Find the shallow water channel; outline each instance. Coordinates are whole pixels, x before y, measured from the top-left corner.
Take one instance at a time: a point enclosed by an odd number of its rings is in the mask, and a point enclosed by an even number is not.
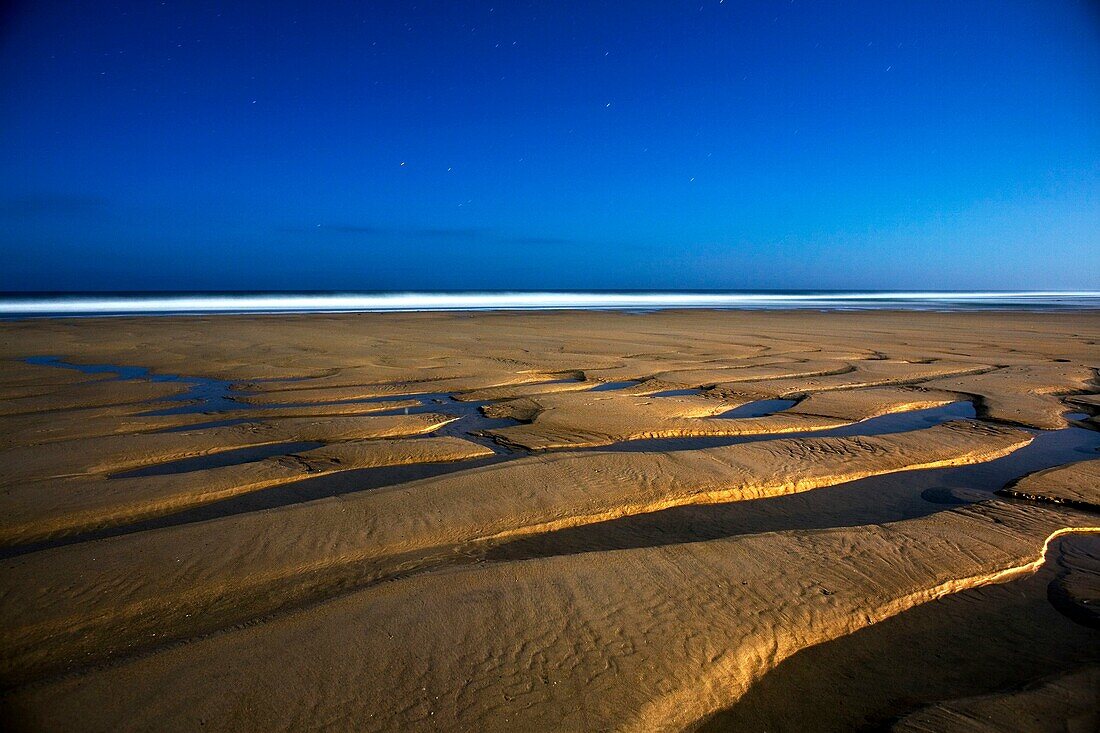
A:
[[[1055,431],[1034,431],[1033,443],[1003,458],[975,465],[901,472],[877,476],[797,494],[742,502],[684,506],[518,539],[490,550],[489,558],[501,560],[696,541],[767,531],[822,528],[884,522],[924,516],[952,505],[984,500],[997,490],[1029,473],[1098,456],[1100,432],[1075,426]],[[453,435],[487,445],[495,455],[475,460],[356,469],[302,480],[234,497],[144,521],[50,542],[48,546],[228,516],[434,477],[530,455],[528,451],[499,445],[482,432],[518,423],[512,419],[487,418],[480,409],[487,403],[462,401],[446,393],[416,393],[358,400],[372,405],[399,400],[418,400],[419,405],[369,413],[373,415],[436,412],[460,418],[430,435]],[[579,450],[584,451],[678,451],[802,437],[879,435],[924,429],[951,420],[976,418],[973,404],[962,401],[938,407],[885,415],[834,429],[800,433],[644,439]],[[145,368],[113,365],[74,365],[55,357],[35,357],[30,363],[77,369],[90,373],[114,374],[119,379],[148,379],[189,383],[196,386],[174,400],[187,402],[187,412],[210,412],[247,409],[252,405],[232,399],[242,394],[228,381],[172,375],[153,375]],[[244,448],[149,466],[115,476],[146,476],[195,471],[248,462],[318,447],[321,443],[297,442]],[[790,407],[794,400],[761,400],[733,409],[718,419],[757,418]],[[623,388],[635,382],[601,384],[602,389]],[[214,422],[180,429],[193,430],[225,423]],[[18,554],[43,546],[37,545],[11,549]],[[159,410],[147,414],[178,414]],[[264,409],[285,406],[265,404]]]

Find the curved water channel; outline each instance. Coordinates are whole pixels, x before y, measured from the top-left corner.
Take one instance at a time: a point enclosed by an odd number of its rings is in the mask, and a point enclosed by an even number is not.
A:
[[[1100,644],[1092,622],[1055,603],[1065,550],[1100,558],[1100,537],[1071,536],[1052,544],[1047,562],[1038,573],[1005,583],[966,590],[922,605],[838,639],[800,651],[766,674],[737,704],[701,723],[701,730],[885,730],[896,718],[934,701],[1018,688],[1043,677],[1100,661]],[[889,522],[926,516],[954,505],[983,501],[1028,473],[1099,456],[1100,432],[1077,425],[1056,431],[1035,431],[1032,443],[1002,458],[974,465],[908,471],[867,478],[796,494],[740,502],[683,506],[516,539],[483,549],[483,561],[504,561],[707,540],[772,531],[820,529]],[[461,401],[446,393],[420,393],[350,401],[372,405],[371,416],[435,411],[460,418],[432,435],[455,435],[493,448],[494,456],[475,460],[351,470],[265,489],[149,520],[42,543],[2,549],[0,556],[12,556],[49,547],[256,511],[443,475],[532,454],[497,444],[482,432],[519,423],[515,420],[487,418],[480,409],[487,403]],[[127,379],[180,382],[191,385],[184,394],[154,403],[146,415],[210,413],[210,421],[169,429],[192,430],[248,422],[248,418],[218,419],[218,413],[285,407],[326,406],[334,403],[249,404],[237,398],[250,394],[223,380],[155,374],[141,367],[69,364],[56,357],[36,357],[28,362]],[[945,406],[886,415],[837,428],[816,432],[633,440],[582,451],[676,451],[798,437],[876,435],[924,429],[950,420],[976,420],[973,403],[960,401]],[[197,471],[306,450],[322,443],[300,442],[238,449],[215,455],[168,462],[116,475],[137,476]],[[717,419],[743,419],[773,414],[793,406],[795,400],[760,400],[722,414]],[[380,402],[414,399],[417,405],[377,411]],[[594,390],[624,389],[638,382],[601,383]],[[696,394],[699,390],[671,390],[650,397]]]
[[[1029,473],[1098,456],[1100,432],[1075,426],[1055,431],[1034,431],[1033,443],[999,459],[975,465],[908,471],[867,478],[803,493],[744,502],[683,506],[518,539],[488,550],[488,559],[504,560],[705,540],[768,531],[851,526],[920,517],[950,506],[978,501]],[[206,378],[153,374],[145,368],[103,364],[75,365],[54,357],[34,357],[27,362],[114,376],[109,378],[183,382],[194,386],[168,401],[185,403],[165,410],[159,400],[146,415],[164,415],[231,411],[360,403],[376,408],[381,402],[416,399],[420,404],[388,411],[370,411],[370,415],[436,412],[460,418],[429,435],[453,435],[491,447],[495,455],[480,459],[356,469],[300,480],[118,527],[1,550],[0,555],[22,554],[45,547],[223,517],[440,476],[521,457],[531,452],[495,443],[484,431],[519,423],[511,418],[486,418],[481,409],[487,402],[462,401],[447,393],[414,393],[332,403],[252,404],[235,399],[250,393],[235,389],[233,382]],[[973,403],[961,401],[938,407],[884,415],[837,428],[800,433],[643,439],[572,451],[677,451],[801,437],[877,435],[918,430],[953,420],[976,418]],[[291,454],[323,445],[317,442],[295,442],[243,448],[153,465],[114,475],[118,477],[146,476],[197,471]],[[794,405],[795,400],[761,400],[734,409],[714,419],[744,419],[772,414]],[[249,421],[244,418],[189,425],[171,430],[194,430]],[[600,391],[637,385],[637,381],[598,384]],[[697,392],[678,389],[675,394]]]

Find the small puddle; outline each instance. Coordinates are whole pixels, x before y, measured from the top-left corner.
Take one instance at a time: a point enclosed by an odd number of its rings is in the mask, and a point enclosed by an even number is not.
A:
[[[591,388],[588,392],[595,392],[614,391],[628,388],[640,384],[641,382],[637,380],[624,380],[626,381],[605,382]]]
[[[138,380],[154,382],[171,382],[191,385],[186,392],[161,399],[156,402],[181,402],[179,406],[155,410],[142,414],[152,416],[211,412],[243,409],[249,405],[233,399],[233,395],[242,396],[250,393],[232,389],[235,382],[210,378],[153,373],[150,369],[142,367],[102,364],[78,364],[67,362],[57,356],[38,356],[27,358],[25,362],[36,365],[71,369],[87,374],[104,374],[107,381],[121,381]]]
[[[494,418],[486,416],[481,409],[490,403],[484,401],[470,402],[457,400],[448,393],[422,393],[402,396],[394,399],[414,399],[420,402],[419,406],[397,409],[392,412],[372,413],[377,415],[392,414],[411,414],[436,412],[458,418],[432,433],[432,436],[446,435],[461,438],[487,447],[499,456],[514,456],[523,455],[528,452],[497,443],[486,431],[519,425],[520,421],[510,418]]]

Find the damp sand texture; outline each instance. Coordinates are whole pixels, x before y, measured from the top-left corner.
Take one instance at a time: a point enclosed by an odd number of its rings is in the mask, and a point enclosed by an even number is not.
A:
[[[602,312],[344,314],[24,320],[0,323],[0,712],[7,730],[555,731],[830,730],[1058,730],[1096,723],[1100,664],[1100,382],[1100,314],[1093,312]]]

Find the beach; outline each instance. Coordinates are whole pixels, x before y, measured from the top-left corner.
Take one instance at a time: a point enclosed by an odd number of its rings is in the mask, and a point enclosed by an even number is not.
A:
[[[248,314],[0,320],[0,554],[0,705],[9,730],[435,730],[458,731],[982,730],[981,721],[999,719],[1035,731],[1096,724],[1100,639],[1100,317],[1096,310],[717,310],[697,309]]]

